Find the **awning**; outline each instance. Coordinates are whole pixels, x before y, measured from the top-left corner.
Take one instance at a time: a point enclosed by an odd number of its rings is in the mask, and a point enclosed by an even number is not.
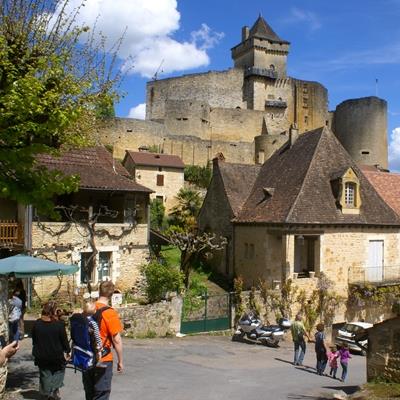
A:
[[[51,261],[35,257],[24,255],[18,255],[1,259],[0,260],[0,275],[10,275],[19,278],[27,278],[43,276],[70,275],[77,272],[79,268],[78,266],[61,264]]]

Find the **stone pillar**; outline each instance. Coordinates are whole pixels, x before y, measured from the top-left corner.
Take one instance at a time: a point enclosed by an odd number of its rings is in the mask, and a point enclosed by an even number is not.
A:
[[[0,335],[8,341],[8,280],[5,278],[0,278]],[[7,377],[7,367],[0,367],[0,399],[4,391]]]
[[[285,280],[293,277],[294,268],[295,250],[295,236],[292,234],[283,234],[282,237],[282,279]]]

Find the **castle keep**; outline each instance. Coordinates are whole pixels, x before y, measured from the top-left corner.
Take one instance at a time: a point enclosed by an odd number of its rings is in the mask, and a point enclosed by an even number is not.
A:
[[[271,156],[273,152],[289,139],[290,133],[297,135],[324,126],[329,126],[357,162],[387,168],[386,101],[374,97],[345,101],[333,112],[328,112],[328,93],[326,88],[318,82],[300,80],[287,76],[286,69],[290,43],[280,38],[260,15],[252,27],[243,27],[241,42],[230,50],[235,67],[225,71],[193,74],[148,82],[146,100],[146,120],[114,119],[100,130],[100,139],[103,143],[114,145],[115,156],[122,158],[126,149],[132,150],[151,145],[158,145],[161,152],[180,156],[186,164],[206,164],[218,152],[223,153],[227,161],[251,164],[262,163]]]

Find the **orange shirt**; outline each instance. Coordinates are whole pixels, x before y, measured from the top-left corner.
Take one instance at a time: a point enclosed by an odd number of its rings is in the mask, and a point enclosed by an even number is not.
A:
[[[104,347],[112,347],[111,338],[117,334],[122,332],[123,328],[117,312],[112,308],[110,308],[102,312],[102,317],[100,327],[99,326],[100,335]],[[110,353],[104,356],[101,360],[102,362],[111,361],[113,360],[113,356],[112,351]],[[100,302],[95,303],[97,310],[106,306],[105,304]]]

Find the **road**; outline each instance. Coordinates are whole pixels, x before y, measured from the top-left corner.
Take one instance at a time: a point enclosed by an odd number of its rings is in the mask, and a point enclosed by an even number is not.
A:
[[[280,348],[269,348],[263,346],[231,341],[230,337],[218,336],[190,336],[190,337],[166,339],[124,340],[125,370],[123,374],[114,374],[111,400],[124,400],[129,399],[152,400],[156,399],[169,400],[212,400],[305,399],[317,399],[329,397],[329,393],[340,390],[350,393],[354,392],[357,386],[365,382],[365,357],[354,355],[350,361],[348,382],[344,383],[329,377],[317,376],[313,368],[315,364],[313,348],[310,343],[306,356],[304,368],[292,366],[292,344],[285,341]],[[9,383],[9,390],[18,389],[22,390],[12,399],[39,399],[37,392],[37,372],[30,358],[30,339],[22,341],[22,348],[17,357],[10,362]],[[61,397],[65,400],[80,400],[84,398],[80,374],[68,369],[64,386]]]

